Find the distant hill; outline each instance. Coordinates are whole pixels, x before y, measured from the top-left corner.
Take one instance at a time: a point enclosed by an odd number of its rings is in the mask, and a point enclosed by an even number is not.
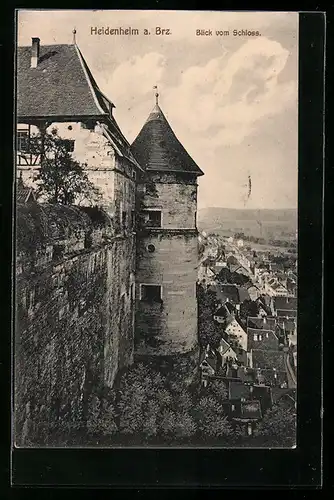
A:
[[[280,239],[289,239],[295,236],[297,228],[297,209],[261,209],[257,210],[251,209],[234,209],[215,207],[202,209],[198,211],[198,227],[200,231],[213,232],[223,235],[229,236],[242,231],[245,235],[258,237]]]

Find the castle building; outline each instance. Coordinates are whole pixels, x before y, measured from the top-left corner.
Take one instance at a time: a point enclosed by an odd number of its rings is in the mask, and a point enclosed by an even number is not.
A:
[[[18,180],[16,191],[17,213],[15,365],[15,398],[17,443],[35,442],[42,429],[46,436],[43,443],[52,438],[52,428],[62,425],[70,429],[78,420],[78,414],[86,423],[90,398],[112,387],[118,372],[132,363],[135,355],[170,356],[193,352],[197,344],[197,307],[196,290],[198,255],[198,236],[196,224],[197,198],[197,177],[203,173],[178,141],[157,103],[132,147],[122,133],[113,115],[114,104],[101,92],[77,44],[41,46],[39,38],[33,38],[31,46],[17,48],[17,91],[16,172]],[[72,207],[57,203],[49,204],[43,196],[39,196],[36,175],[48,157],[46,149],[33,147],[35,137],[42,138],[40,144],[55,131],[73,159],[83,165],[87,176],[101,192],[100,206]],[[140,211],[139,225],[135,219],[139,207]]]
[[[132,154],[128,142],[122,133],[113,115],[114,104],[101,92],[76,42],[59,45],[42,45],[39,38],[33,38],[30,46],[17,47],[17,100],[16,159],[18,224],[22,233],[30,231],[24,209],[20,205],[21,181],[28,188],[37,188],[36,176],[47,153],[43,148],[37,151],[32,146],[34,137],[43,137],[55,130],[74,159],[84,166],[86,175],[101,192],[101,207],[108,216],[108,234],[98,245],[102,245],[100,254],[89,241],[92,237],[87,233],[85,243],[81,243],[80,218],[78,214],[78,234],[71,230],[71,224],[66,225],[69,211],[54,204],[55,211],[43,210],[44,214],[59,213],[55,221],[49,216],[41,222],[39,212],[35,216],[36,232],[40,224],[50,233],[60,224],[63,228],[60,239],[33,240],[17,246],[16,260],[32,255],[32,272],[19,273],[21,264],[17,263],[17,302],[18,318],[26,318],[16,322],[16,352],[24,348],[22,341],[33,330],[36,342],[46,347],[39,353],[33,352],[31,360],[20,360],[20,383],[22,387],[35,387],[38,382],[39,374],[33,379],[32,365],[40,365],[42,371],[51,347],[52,340],[41,327],[45,323],[58,325],[53,333],[61,339],[62,331],[74,329],[78,346],[77,355],[68,354],[68,364],[61,368],[63,381],[75,374],[74,364],[79,365],[78,370],[83,373],[93,372],[100,385],[111,387],[119,370],[132,363],[135,311],[135,276],[136,254],[135,212],[137,178],[143,170]],[[87,338],[87,327],[94,343],[100,350],[101,363],[97,364],[79,346],[83,346]],[[92,278],[99,279],[102,297],[100,305],[92,296]],[[70,270],[80,262],[82,276],[76,285]],[[86,327],[92,317],[97,318],[93,326]],[[21,398],[33,396],[34,388]],[[45,199],[39,196],[37,202],[45,205]],[[63,340],[65,352],[70,345]],[[69,305],[66,297],[75,297]],[[55,296],[53,308],[48,303]],[[72,252],[73,240],[76,248]],[[31,302],[25,299],[31,295]],[[40,275],[44,281],[41,286]],[[21,393],[18,388],[18,399]],[[43,294],[39,293],[43,286]]]
[[[131,147],[134,156],[147,173],[139,188],[143,230],[137,242],[135,355],[163,356],[189,353],[197,348],[197,304],[196,289],[198,258],[198,234],[196,221],[197,207],[197,178],[204,174],[189,155],[175,135],[158,103],[158,94],[156,94],[156,104]]]

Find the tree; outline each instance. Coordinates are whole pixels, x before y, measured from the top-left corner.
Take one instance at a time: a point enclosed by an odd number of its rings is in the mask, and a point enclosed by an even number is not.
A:
[[[228,398],[228,394],[226,386],[223,381],[215,380],[208,385],[208,392],[219,402],[220,402],[227,399]]]
[[[260,308],[258,302],[250,300],[251,299],[247,299],[241,303],[240,308],[240,316],[244,318],[247,318],[248,316],[252,317],[256,317],[259,313]]]
[[[281,446],[292,446],[295,444],[296,434],[296,413],[294,408],[286,408],[282,403],[277,403],[270,409],[266,413],[264,417],[255,430],[254,435],[264,438],[272,445]]]
[[[116,414],[115,409],[113,404],[104,400],[100,400],[97,396],[93,396],[89,402],[89,412],[87,424],[87,428],[90,433],[95,435],[104,436],[112,435],[116,433],[118,429],[116,422]]]
[[[232,435],[232,428],[224,413],[222,405],[212,396],[203,396],[195,406],[193,412],[197,425],[198,431],[202,438],[211,437],[211,438],[228,437]]]
[[[70,204],[77,203],[96,204],[101,198],[101,193],[89,179],[84,169],[85,165],[81,164],[72,157],[69,146],[69,142],[59,137],[56,127],[49,133],[39,134],[31,137],[30,147],[32,153],[41,155],[41,166],[35,178],[37,185],[37,195],[42,195],[48,202],[56,204]]]

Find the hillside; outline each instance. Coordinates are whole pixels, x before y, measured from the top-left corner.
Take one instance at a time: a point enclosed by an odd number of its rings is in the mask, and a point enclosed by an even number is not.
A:
[[[249,209],[232,209],[216,207],[214,208],[207,208],[199,210],[198,215],[198,227],[200,231],[213,232],[223,235],[229,236],[242,231],[246,236],[264,237],[262,238],[289,239],[295,236],[297,228],[297,209],[261,209],[257,210]]]

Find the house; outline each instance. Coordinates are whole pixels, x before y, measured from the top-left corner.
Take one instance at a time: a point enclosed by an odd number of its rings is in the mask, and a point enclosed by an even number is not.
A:
[[[246,383],[235,381],[230,381],[228,385],[228,398],[235,400],[239,399],[243,401],[255,400],[260,401],[262,416],[272,405],[272,396],[271,387],[263,385],[259,385],[255,383]]]
[[[44,150],[37,154],[31,146],[33,136],[55,130],[74,159],[80,163],[87,165],[85,173],[102,194],[103,204],[115,218],[122,217],[123,210],[130,219],[132,206],[124,200],[120,205],[115,199],[116,193],[114,187],[125,174],[129,179],[129,192],[135,189],[134,180],[143,169],[136,160],[130,150],[130,146],[121,131],[113,115],[114,104],[101,92],[77,44],[48,45],[42,46],[39,38],[33,38],[31,46],[18,47],[17,59],[17,169],[28,187],[34,187],[34,179],[46,154]],[[66,77],[59,77],[65,73],[66,68]],[[50,88],[55,90],[50,93]]]
[[[226,261],[228,265],[235,265],[239,266],[240,265],[238,260],[235,256],[235,255],[229,252],[229,253],[226,254]]]
[[[245,426],[247,434],[250,436],[253,434],[253,431],[256,424],[258,422],[262,419],[262,414],[260,401],[254,399],[250,400],[238,399],[230,399],[223,402],[224,412],[228,418],[237,424]]]
[[[272,299],[269,295],[265,294],[261,294],[261,296],[255,301],[258,303],[259,309],[259,316],[274,316],[274,311],[273,306]]]
[[[227,320],[225,328],[225,332],[230,340],[234,342],[238,345],[245,351],[247,351],[247,345],[248,339],[247,334],[243,327],[242,327],[240,323],[234,315],[230,315]]]
[[[256,329],[247,327],[247,335],[248,339],[247,346],[247,351],[251,351],[253,349],[276,350],[280,349],[279,348],[279,340],[277,336],[274,331],[266,329]]]
[[[221,293],[225,296],[228,301],[235,305],[239,305],[246,300],[250,300],[249,294],[246,288],[244,287],[240,287],[236,285],[228,284],[223,284],[219,286]]]
[[[296,390],[287,388],[273,387],[272,390],[272,395],[273,403],[276,404],[283,404],[286,408],[287,409],[294,409],[297,407],[297,403]]]
[[[274,315],[279,316],[277,313],[278,310],[282,310],[297,311],[297,298],[295,297],[287,297],[289,296],[282,297],[278,297],[278,296],[273,298],[273,303],[272,301],[273,307]]]
[[[279,281],[277,277],[272,277],[267,281],[265,282],[264,287],[265,291],[268,295],[272,297],[281,296],[287,296],[288,292],[287,287],[280,281]]]
[[[247,327],[259,329],[266,329],[270,330],[275,331],[277,318],[275,317],[271,317],[265,316],[263,317],[248,317],[247,320]]]
[[[277,322],[278,326],[282,331],[282,333],[286,335],[289,339],[292,336],[296,335],[297,331],[297,322],[295,318],[291,318],[287,319],[283,317],[279,316],[278,318],[277,316]]]
[[[285,361],[285,353],[281,351],[261,349],[251,349],[249,356],[249,365],[250,367],[258,370],[258,378],[263,383],[272,386],[283,386],[287,384],[287,375]]]
[[[297,291],[297,281],[289,277],[287,279],[286,286],[288,291],[288,295],[294,297],[296,297]]]
[[[227,361],[234,361],[237,359],[237,355],[228,342],[222,338],[219,345],[218,350],[219,353],[221,357],[221,366],[225,365]]]
[[[256,285],[252,284],[247,285],[246,283],[245,288],[247,289],[250,299],[254,301],[257,300],[261,293],[260,289],[259,289]]]
[[[221,306],[221,308],[220,306],[214,314],[213,319],[219,323],[225,323],[226,319],[229,315],[230,313],[228,309],[227,309],[225,305]]]
[[[297,310],[289,309],[278,309],[276,312],[278,318],[283,319],[288,319],[297,318]]]

